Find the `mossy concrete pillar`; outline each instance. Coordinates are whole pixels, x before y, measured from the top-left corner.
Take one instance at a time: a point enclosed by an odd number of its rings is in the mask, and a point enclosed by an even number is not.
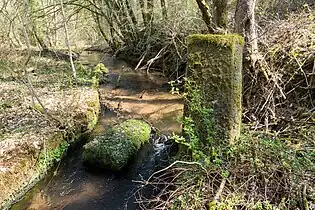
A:
[[[220,143],[224,143],[229,144],[239,137],[240,133],[241,119],[242,110],[241,106],[242,86],[242,54],[244,42],[243,37],[236,35],[192,35],[188,37],[188,54],[189,58],[187,71],[186,92],[187,94],[185,108],[185,116],[189,117],[193,120],[195,128],[199,134],[201,141],[205,142],[214,141],[215,144]]]

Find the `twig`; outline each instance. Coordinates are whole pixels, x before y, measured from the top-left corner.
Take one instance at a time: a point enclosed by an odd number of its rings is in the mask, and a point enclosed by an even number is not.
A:
[[[226,182],[227,179],[225,178],[224,177],[220,184],[219,188],[214,198],[214,201],[218,201],[222,193],[225,186]]]
[[[159,59],[160,57],[161,59],[161,55],[162,51],[166,49],[168,47],[166,46],[164,47],[158,52],[156,56],[148,61],[146,65],[147,65],[147,74],[149,74],[149,70],[151,66],[154,62],[154,61]]]
[[[167,167],[158,171],[153,173],[148,179],[148,180],[152,179],[155,175],[165,171],[173,167],[174,165],[179,164],[193,165],[197,165],[201,167],[206,173],[207,171],[201,164],[197,162],[192,162],[180,161],[176,161],[174,162]]]
[[[303,188],[302,194],[303,202],[304,210],[310,210],[306,196],[306,186],[304,183]]]
[[[137,65],[135,69],[136,70],[137,70],[145,58],[145,57],[147,53],[147,51],[145,51],[145,52],[140,60]]]

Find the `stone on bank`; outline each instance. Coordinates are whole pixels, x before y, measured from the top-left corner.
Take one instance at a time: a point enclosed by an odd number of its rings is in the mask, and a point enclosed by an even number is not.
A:
[[[93,140],[85,145],[83,154],[84,164],[90,166],[117,171],[121,170],[122,168],[126,166],[128,162],[137,152],[140,149],[141,145],[148,141],[150,137],[151,129],[150,125],[140,120],[127,120],[113,127],[105,134],[96,136]]]

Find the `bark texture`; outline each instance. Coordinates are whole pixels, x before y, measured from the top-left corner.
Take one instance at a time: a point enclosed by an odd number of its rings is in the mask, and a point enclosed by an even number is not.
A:
[[[228,0],[213,0],[214,13],[213,18],[215,23],[217,27],[224,29],[228,28],[227,27],[228,19]]]
[[[215,31],[215,26],[212,21],[212,17],[211,15],[209,6],[205,0],[196,0],[197,3],[200,10],[202,14],[203,21],[206,23],[209,33],[214,33]]]
[[[168,17],[167,11],[166,0],[161,0],[162,15],[165,21]]]
[[[244,56],[245,56],[247,60],[250,60],[250,66],[254,66],[257,60],[258,49],[257,38],[256,26],[255,19],[255,10],[256,0],[238,0],[237,3],[235,15],[235,33],[237,33],[245,37],[245,43],[246,43],[244,52]]]

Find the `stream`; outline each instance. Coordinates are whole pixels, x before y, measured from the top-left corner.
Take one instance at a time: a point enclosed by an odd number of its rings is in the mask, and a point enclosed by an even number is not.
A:
[[[149,75],[140,72],[134,71],[123,61],[117,60],[108,54],[94,52],[84,51],[80,58],[80,62],[85,65],[95,66],[101,61],[110,71],[108,84],[100,86],[99,91],[102,110],[96,127],[89,136],[82,140],[82,142],[88,141],[98,134],[106,132],[107,127],[124,119],[135,118],[142,118],[151,124],[155,131],[149,144],[144,145],[139,152],[130,165],[120,172],[102,171],[88,169],[82,163],[82,143],[79,143],[69,149],[65,158],[40,182],[30,191],[25,195],[23,199],[14,205],[11,209],[28,210],[54,209],[59,210],[90,210],[103,209],[108,210],[137,209],[134,195],[138,186],[132,180],[141,180],[147,178],[166,157],[165,149],[169,147],[165,143],[167,136],[181,131],[181,126],[177,119],[182,115],[183,105],[182,100],[178,96],[169,94],[169,87],[165,78],[153,73]]]

